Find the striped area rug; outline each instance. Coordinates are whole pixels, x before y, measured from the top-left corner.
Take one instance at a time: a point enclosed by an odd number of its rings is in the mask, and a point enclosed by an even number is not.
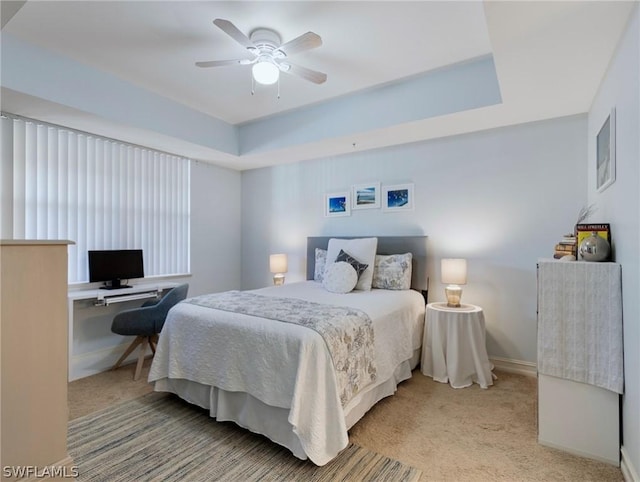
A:
[[[228,422],[219,423],[209,417],[206,411],[187,403],[172,395],[153,393],[74,420],[69,423],[68,445],[70,454],[79,470],[78,480],[85,481],[131,482],[138,481],[386,481],[418,481],[422,471],[351,444],[326,466],[318,467],[310,462],[297,459],[287,450],[261,436],[252,433]]]

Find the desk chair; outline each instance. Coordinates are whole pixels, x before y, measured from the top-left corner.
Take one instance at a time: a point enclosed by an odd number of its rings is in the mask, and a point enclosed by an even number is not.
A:
[[[186,298],[189,286],[188,284],[183,284],[171,289],[162,299],[145,302],[140,308],[125,310],[117,314],[112,321],[111,331],[117,334],[128,336],[132,335],[136,337],[116,363],[112,369],[117,369],[120,365],[139,344],[140,346],[139,355],[133,380],[138,380],[144,359],[147,345],[151,346],[153,354],[155,353],[158,335],[162,329],[169,310],[175,305]]]

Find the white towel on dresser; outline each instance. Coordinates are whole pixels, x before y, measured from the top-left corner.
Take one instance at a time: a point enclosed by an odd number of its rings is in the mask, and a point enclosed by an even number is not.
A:
[[[623,357],[621,267],[616,263],[572,262],[540,260],[538,264],[538,373],[590,384],[623,394]]]

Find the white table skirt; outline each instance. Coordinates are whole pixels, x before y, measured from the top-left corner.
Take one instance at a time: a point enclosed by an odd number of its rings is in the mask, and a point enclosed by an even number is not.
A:
[[[421,370],[423,374],[443,383],[449,382],[453,388],[465,388],[477,382],[482,388],[487,388],[492,385],[494,376],[492,372],[493,367],[488,358],[486,347],[485,323],[483,311],[480,307],[472,305],[463,305],[459,308],[448,308],[445,303],[432,303],[427,306],[421,365]]]

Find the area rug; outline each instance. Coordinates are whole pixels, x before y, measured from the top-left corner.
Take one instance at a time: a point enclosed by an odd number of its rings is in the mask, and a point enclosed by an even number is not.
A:
[[[297,459],[287,450],[259,435],[254,434],[231,423],[219,423],[209,417],[206,411],[187,403],[172,395],[153,393],[74,420],[69,423],[68,443],[69,453],[78,467],[79,475],[77,480],[98,481],[226,481],[418,481],[421,471],[353,444],[351,444],[326,466],[318,467],[310,462]]]

